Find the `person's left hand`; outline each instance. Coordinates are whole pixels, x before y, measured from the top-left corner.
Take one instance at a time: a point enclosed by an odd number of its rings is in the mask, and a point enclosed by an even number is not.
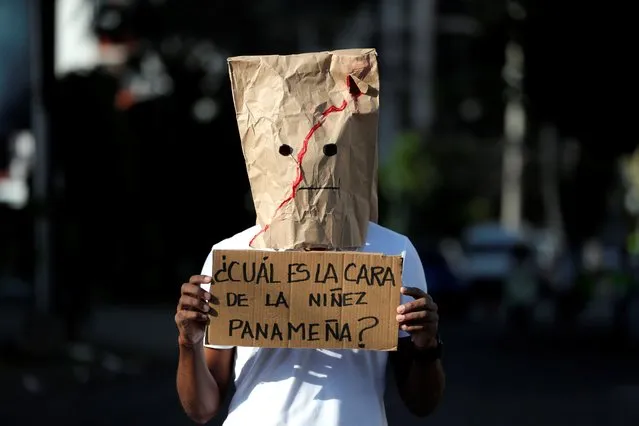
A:
[[[400,329],[405,331],[411,334],[413,344],[419,349],[425,349],[431,347],[435,347],[437,343],[438,323],[439,319],[438,312],[438,307],[429,295],[421,289],[413,287],[402,287],[400,292],[404,295],[409,296],[415,299],[398,307],[396,318],[399,324]]]

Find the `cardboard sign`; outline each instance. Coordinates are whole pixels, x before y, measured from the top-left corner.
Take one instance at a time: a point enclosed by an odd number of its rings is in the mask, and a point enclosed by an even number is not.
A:
[[[218,345],[276,348],[316,348],[339,349],[396,350],[398,338],[398,324],[395,319],[400,300],[402,257],[352,252],[283,252],[252,250],[219,250],[213,252],[213,263],[211,293],[214,299],[212,305],[218,313],[211,318],[206,341]]]

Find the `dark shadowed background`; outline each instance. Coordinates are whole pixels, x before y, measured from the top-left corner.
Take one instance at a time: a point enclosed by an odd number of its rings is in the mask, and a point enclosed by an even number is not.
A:
[[[199,271],[211,245],[255,223],[230,92],[225,58],[232,55],[288,53],[372,46],[379,51],[381,75],[380,174],[380,223],[412,237],[423,261],[431,293],[440,306],[448,384],[443,405],[428,419],[411,418],[389,385],[387,408],[390,425],[502,426],[639,425],[639,160],[629,87],[633,80],[626,63],[628,26],[621,25],[619,2],[444,0],[297,1],[291,0],[2,0],[0,8],[0,424],[188,425],[175,391],[176,331],[173,318],[181,282]]]

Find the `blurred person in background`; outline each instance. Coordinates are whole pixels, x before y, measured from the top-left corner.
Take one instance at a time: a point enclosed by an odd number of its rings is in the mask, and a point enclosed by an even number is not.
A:
[[[520,332],[528,331],[530,327],[530,323],[534,316],[534,309],[539,299],[540,284],[535,263],[530,248],[522,243],[514,247],[513,252],[514,264],[505,281],[504,302],[504,307],[508,320],[508,326],[513,330]]]
[[[30,86],[29,75],[29,49],[28,18],[26,3],[20,0],[5,0],[0,7],[0,50],[3,56],[2,65],[0,69],[0,141],[1,145],[0,156],[0,170],[6,166],[8,151],[8,139],[12,133],[19,129],[29,128],[29,90]]]
[[[577,288],[581,302],[581,310],[578,315],[580,324],[592,327],[601,330],[611,331],[614,337],[624,337],[627,322],[626,315],[629,303],[632,296],[633,280],[625,267],[625,262],[626,253],[625,249],[607,249],[599,241],[592,239],[584,245],[582,256],[584,269],[577,282]]]
[[[2,64],[0,68],[0,181],[9,177],[9,168],[13,155],[11,146],[18,132],[30,128],[30,93],[28,12],[26,3],[22,0],[6,0],[0,3],[0,52],[2,52]],[[5,204],[3,200],[9,201],[11,194],[0,194],[0,258],[0,298],[4,295],[23,295],[25,282],[31,282],[33,268],[30,260],[33,254],[33,241],[30,237],[32,228],[30,215],[22,208],[16,208],[9,203]]]
[[[136,175],[131,173],[135,143],[125,110],[121,109],[121,75],[128,65],[130,48],[136,40],[136,35],[128,29],[129,20],[123,19],[120,26],[105,28],[103,16],[113,11],[109,2],[104,2],[89,16],[87,33],[99,40],[99,55],[96,61],[58,76],[53,92],[56,107],[51,112],[51,126],[52,134],[51,155],[52,172],[55,183],[52,187],[54,206],[54,273],[56,310],[64,319],[66,339],[75,343],[84,342],[93,309],[97,301],[110,302],[109,297],[120,292],[112,283],[121,281],[116,275],[127,267],[127,262],[140,245],[138,240],[140,232],[131,231],[142,211],[133,193],[137,188],[133,184]],[[96,257],[102,260],[97,274],[94,260]],[[71,12],[70,20],[83,16]]]

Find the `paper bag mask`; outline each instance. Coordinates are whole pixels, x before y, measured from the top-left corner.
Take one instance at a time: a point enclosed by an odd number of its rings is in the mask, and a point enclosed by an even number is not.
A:
[[[293,249],[308,247],[355,248],[364,245],[369,221],[377,221],[377,145],[379,90],[377,55],[373,48],[293,55],[245,56],[229,58],[229,70],[238,125],[260,232],[250,241],[253,248]]]

